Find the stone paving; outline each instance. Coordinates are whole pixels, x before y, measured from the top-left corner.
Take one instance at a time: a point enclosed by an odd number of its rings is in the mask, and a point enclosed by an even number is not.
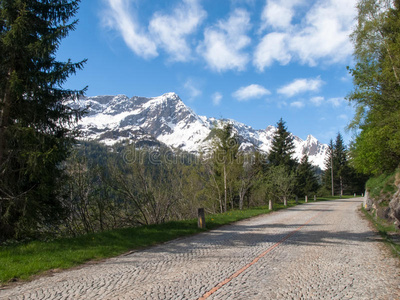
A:
[[[100,263],[43,277],[24,284],[0,290],[0,299],[269,299],[400,299],[400,271],[397,259],[390,256],[389,251],[378,242],[376,234],[372,232],[357,210],[361,206],[362,199],[350,199],[325,202],[313,202],[264,216],[257,217],[194,236],[176,240],[144,250],[110,259]]]

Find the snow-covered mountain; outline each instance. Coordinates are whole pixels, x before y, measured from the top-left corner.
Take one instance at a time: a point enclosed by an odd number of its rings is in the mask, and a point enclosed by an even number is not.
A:
[[[70,101],[69,106],[87,108],[88,113],[83,118],[78,125],[82,131],[85,139],[100,141],[108,145],[125,140],[130,140],[140,145],[141,143],[156,146],[162,143],[174,149],[179,149],[196,154],[202,152],[207,152],[210,146],[210,139],[208,138],[212,128],[219,123],[217,119],[199,116],[183,103],[179,96],[174,93],[168,93],[161,96],[152,98],[136,97],[129,98],[125,95],[85,97],[77,101]],[[239,138],[242,150],[247,151],[258,149],[267,154],[271,147],[273,136],[276,130],[275,126],[270,126],[262,130],[256,130],[242,123],[232,120],[223,120],[231,123]],[[299,161],[304,154],[308,154],[311,163],[323,169],[328,146],[320,142],[310,134],[305,141],[293,135],[295,147],[295,156]]]

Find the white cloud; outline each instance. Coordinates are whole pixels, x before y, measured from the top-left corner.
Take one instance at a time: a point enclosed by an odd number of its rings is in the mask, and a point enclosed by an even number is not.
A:
[[[292,97],[298,94],[303,93],[309,91],[318,91],[324,83],[318,76],[317,78],[313,79],[297,79],[295,80],[291,83],[287,85],[280,88],[277,92],[284,95],[288,97]]]
[[[321,61],[325,63],[335,63],[344,61],[350,57],[353,51],[353,48],[349,38],[355,24],[356,8],[357,0],[335,0],[317,1],[312,5],[310,10],[301,18],[299,22],[294,23],[294,7],[298,4],[304,4],[307,2],[300,0],[291,0],[285,1],[267,0],[262,16],[263,23],[260,29],[262,30],[269,26],[275,31],[269,32],[260,42],[255,52],[253,64],[261,71],[276,61],[282,65],[286,64],[293,60],[299,61],[300,63],[314,66]],[[276,55],[280,52],[271,52],[274,45],[266,46],[267,37],[272,34],[279,34],[280,38],[277,48],[284,51],[280,55]],[[259,49],[267,49],[263,52]]]
[[[262,14],[261,18],[263,22],[261,30],[263,30],[268,26],[278,29],[288,29],[291,25],[292,19],[294,15],[294,6],[302,1],[294,0],[279,1],[273,0],[267,0],[264,8]]]
[[[338,119],[347,121],[349,118],[346,114],[342,114],[336,117],[338,118]]]
[[[262,86],[255,84],[250,85],[245,87],[242,87],[231,95],[239,101],[247,101],[251,99],[260,98],[263,96],[271,94],[271,92]]]
[[[105,25],[119,32],[127,45],[134,53],[146,59],[158,56],[157,45],[152,39],[147,36],[136,22],[130,12],[129,0],[106,0],[109,6],[109,10],[105,13],[104,18]]]
[[[293,101],[290,105],[291,107],[298,108],[302,108],[306,105],[302,102],[300,101],[295,101],[294,103]]]
[[[285,65],[289,63],[292,57],[288,52],[287,49],[285,40],[287,39],[287,33],[281,33],[273,32],[263,37],[263,38],[256,48],[254,55],[253,64],[261,71],[270,66],[276,61],[280,62],[281,65]]]
[[[185,82],[184,87],[189,95],[189,101],[193,101],[202,94],[202,92],[199,87],[199,84],[192,79],[189,79]]]
[[[245,10],[241,9],[236,9],[230,16],[228,20],[220,20],[215,26],[206,28],[204,35],[204,40],[197,49],[199,54],[202,55],[211,69],[217,71],[236,70],[240,71],[244,70],[249,60],[249,56],[243,50],[249,45],[251,40],[247,35],[247,33],[251,26],[249,13]]]
[[[291,50],[297,54],[301,62],[312,66],[316,65],[317,61],[323,58],[330,63],[335,63],[343,60],[351,56],[353,49],[349,37],[353,29],[356,13],[356,0],[330,0],[325,2],[320,1],[308,12],[304,20],[306,25],[293,36],[289,43]]]
[[[318,97],[314,97],[310,99],[310,101],[313,105],[317,106],[321,106],[321,105],[324,101],[325,100],[324,97],[316,96]]]
[[[338,98],[331,98],[327,101],[332,104],[333,107],[338,107],[342,105],[345,101],[345,99],[340,97],[336,97]]]
[[[220,105],[221,101],[223,97],[221,93],[217,92],[215,92],[212,96],[213,105],[216,106]]]
[[[198,3],[198,0],[184,0],[182,4],[175,8],[172,15],[168,15],[160,13],[155,13],[150,23],[149,28],[156,38],[158,44],[163,48],[171,55],[171,60],[184,62],[189,60],[191,57],[191,49],[186,40],[187,36],[195,32],[198,27],[205,18],[207,14]]]

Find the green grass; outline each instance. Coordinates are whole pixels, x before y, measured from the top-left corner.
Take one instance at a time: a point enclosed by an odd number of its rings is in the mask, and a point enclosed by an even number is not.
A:
[[[121,229],[86,235],[74,238],[65,238],[48,241],[33,241],[25,243],[14,244],[0,247],[0,285],[16,279],[28,279],[32,276],[53,269],[67,269],[81,264],[91,260],[98,260],[119,255],[131,250],[140,249],[181,237],[205,231],[197,228],[197,219],[194,220],[174,221],[159,225],[153,225],[133,228]],[[207,231],[229,223],[271,212],[265,207],[230,211],[226,213],[206,216]],[[319,202],[340,198],[338,197],[317,198]],[[281,204],[274,204],[274,211],[286,208]],[[291,199],[288,203],[288,207],[296,206],[295,201]],[[312,197],[308,202],[314,202]],[[299,205],[305,202],[301,199]]]
[[[369,213],[363,206],[361,206],[361,210],[364,214],[367,219],[371,222],[374,227],[378,232],[383,239],[384,243],[389,246],[392,252],[395,256],[400,257],[400,245],[398,241],[397,242],[392,239],[392,235],[394,234],[398,235],[399,231],[393,223],[389,223],[385,220],[378,218],[377,218]]]
[[[373,198],[377,198],[384,194],[392,195],[396,192],[397,188],[395,184],[395,178],[397,173],[400,172],[399,170],[397,170],[393,173],[389,174],[383,174],[379,176],[370,178],[366,183],[366,187],[370,193],[371,197]]]

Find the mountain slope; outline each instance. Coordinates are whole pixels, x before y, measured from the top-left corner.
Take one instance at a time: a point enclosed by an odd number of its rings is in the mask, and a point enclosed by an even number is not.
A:
[[[73,107],[87,107],[88,113],[78,124],[86,139],[99,141],[109,145],[125,140],[130,140],[139,144],[158,145],[162,143],[174,149],[179,149],[196,154],[208,151],[211,142],[207,139],[214,125],[219,123],[217,119],[199,116],[183,103],[179,96],[174,93],[168,93],[161,96],[152,98],[136,97],[129,98],[125,95],[85,97],[76,102],[70,101],[69,105]],[[246,151],[257,149],[266,153],[270,150],[272,141],[276,128],[270,125],[264,130],[256,130],[249,126],[233,120],[222,120],[232,124],[241,142],[241,150]],[[300,160],[303,154],[308,154],[311,163],[323,169],[328,146],[319,142],[310,134],[305,141],[293,135],[295,147],[295,157]]]

